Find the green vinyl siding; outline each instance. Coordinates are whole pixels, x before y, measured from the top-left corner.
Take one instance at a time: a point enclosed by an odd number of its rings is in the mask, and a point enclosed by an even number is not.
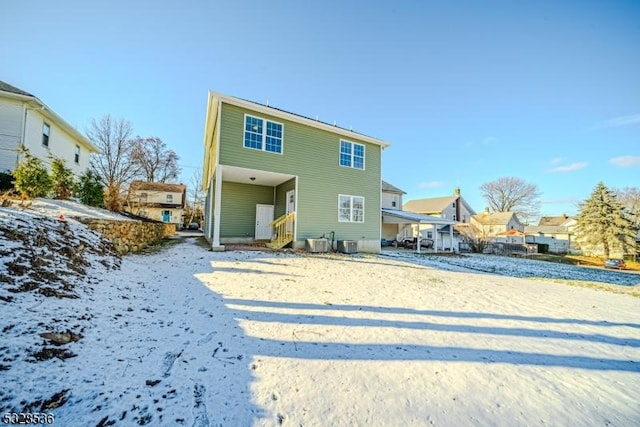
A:
[[[287,205],[286,194],[287,192],[295,189],[295,179],[292,179],[276,187],[276,199],[274,211],[275,211],[274,215],[276,219],[281,216],[286,214],[286,203]]]
[[[220,238],[239,237],[249,237],[253,238],[255,234],[256,204],[273,204],[273,187],[235,183],[233,182],[222,182],[222,189],[221,214],[220,218],[221,222],[220,233]]]
[[[281,118],[251,111],[233,105],[223,104],[221,116],[222,124],[220,131],[220,164],[290,174],[298,177],[297,236],[298,240],[315,237],[335,231],[337,239],[380,239],[381,161],[381,147],[358,139],[357,132],[348,137]],[[243,145],[244,113],[283,124],[283,137],[282,154],[247,149]],[[338,198],[339,194],[365,197],[365,223],[338,223]],[[365,169],[361,170],[339,166],[340,139],[345,139],[365,146]],[[275,213],[276,217],[284,214],[285,206],[278,202]],[[227,236],[230,232],[221,227],[221,231]],[[283,202],[286,190],[281,193]],[[223,191],[223,200],[227,195]]]

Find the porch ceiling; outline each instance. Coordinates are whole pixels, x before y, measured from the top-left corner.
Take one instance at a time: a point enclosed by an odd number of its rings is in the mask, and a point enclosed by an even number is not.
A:
[[[232,182],[247,184],[269,186],[277,186],[295,177],[294,175],[244,168],[232,166],[220,165],[222,173],[222,180]]]

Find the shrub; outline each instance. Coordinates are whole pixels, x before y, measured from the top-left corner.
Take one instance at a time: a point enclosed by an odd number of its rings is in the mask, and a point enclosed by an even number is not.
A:
[[[77,195],[82,203],[90,206],[99,207],[104,207],[104,195],[103,184],[99,176],[91,170],[89,170],[80,177],[79,185],[77,187]]]
[[[13,173],[15,180],[15,187],[20,193],[23,199],[27,198],[42,197],[48,194],[52,186],[51,180],[47,171],[41,160],[31,155],[28,149],[21,145],[19,152],[25,157],[17,166]]]
[[[71,169],[67,168],[64,163],[64,160],[59,158],[55,158],[52,163],[52,171],[51,176],[54,198],[59,199],[68,199],[73,195],[76,184],[75,178]]]

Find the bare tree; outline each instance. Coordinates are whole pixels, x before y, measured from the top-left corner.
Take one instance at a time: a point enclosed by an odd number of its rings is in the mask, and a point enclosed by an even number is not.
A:
[[[513,177],[503,177],[496,180],[485,183],[480,186],[481,194],[493,212],[516,212],[521,220],[522,218],[526,224],[531,218],[539,215],[539,198],[541,194],[536,184],[528,183],[521,179]]]
[[[154,137],[143,138],[138,136],[133,141],[134,147],[132,155],[133,159],[139,166],[142,177],[148,182],[164,182],[173,181],[177,179],[181,171],[178,165],[179,157],[173,150],[167,148],[167,145],[160,138]]]
[[[139,167],[132,157],[133,144],[131,140],[132,126],[129,121],[122,119],[114,119],[109,114],[98,120],[93,119],[87,132],[87,137],[100,149],[100,153],[91,158],[91,168],[96,172],[106,186],[105,197],[105,208],[115,211],[120,211],[122,207],[121,191],[123,184],[129,182],[138,172]]]
[[[488,226],[477,223],[468,223],[464,224],[458,224],[455,229],[460,233],[462,240],[468,244],[474,253],[483,253],[488,246],[491,239]]]
[[[624,187],[626,188],[614,190],[618,201],[624,208],[629,215],[633,225],[637,228],[640,228],[640,188],[636,187]]]
[[[196,220],[199,222],[203,217],[203,212],[204,200],[202,186],[202,172],[198,169],[191,178],[191,188],[189,192],[189,195],[191,199],[191,206],[189,218],[188,224]]]

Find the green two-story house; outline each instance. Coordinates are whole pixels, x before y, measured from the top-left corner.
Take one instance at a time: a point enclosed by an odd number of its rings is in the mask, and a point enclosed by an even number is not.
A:
[[[336,242],[340,240],[356,241],[358,251],[379,253],[381,233],[381,153],[389,144],[381,140],[272,107],[209,91],[204,140],[205,152],[203,182],[206,195],[204,233],[214,250],[223,250],[226,244],[266,241],[277,247],[290,246],[303,249],[307,240],[325,236]]]

